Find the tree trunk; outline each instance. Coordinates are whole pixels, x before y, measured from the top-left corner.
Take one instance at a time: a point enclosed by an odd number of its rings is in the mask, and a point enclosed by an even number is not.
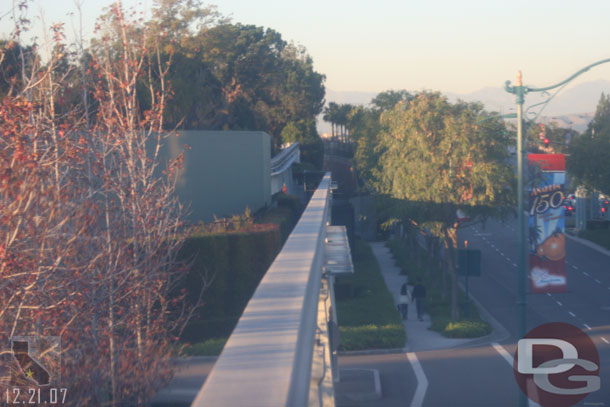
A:
[[[116,346],[115,339],[116,331],[114,315],[114,303],[113,288],[111,283],[109,291],[108,319],[109,335],[110,371],[111,389],[110,388],[111,407],[117,407],[119,399],[118,391],[118,370],[116,362]]]
[[[433,274],[433,269],[435,256],[434,243],[434,237],[428,237],[427,240],[427,250],[428,256],[426,268],[425,273],[428,278]]]
[[[445,236],[445,246],[447,249],[447,257],[448,272],[451,279],[451,316],[452,320],[456,321],[459,319],[458,296],[458,281],[455,257],[457,246],[457,228],[452,227],[445,230],[444,234]]]

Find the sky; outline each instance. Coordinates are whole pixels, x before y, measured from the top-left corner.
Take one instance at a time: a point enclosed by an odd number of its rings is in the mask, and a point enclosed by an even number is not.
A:
[[[465,94],[487,87],[502,87],[506,80],[514,81],[518,69],[523,71],[524,84],[536,87],[547,86],[561,81],[580,69],[596,61],[610,57],[610,1],[516,0],[511,1],[485,0],[313,0],[302,1],[280,0],[217,0],[208,4],[215,4],[220,13],[231,17],[233,22],[269,27],[279,32],[284,39],[304,46],[312,57],[317,71],[326,75],[326,87],[335,91],[379,92],[390,89],[404,89],[415,91],[426,89]],[[32,15],[39,15],[43,9],[46,23],[64,21],[70,33],[79,19],[68,14],[76,11],[75,0],[34,0],[31,7]],[[82,4],[85,36],[90,38],[95,19],[110,0],[79,0]],[[573,84],[602,79],[610,80],[610,63],[593,69],[575,80]],[[5,6],[0,9],[0,38],[6,38],[11,29],[10,7]],[[139,4],[140,9],[149,9],[154,0],[122,0],[125,6]],[[7,5],[13,4],[13,0],[0,0]]]

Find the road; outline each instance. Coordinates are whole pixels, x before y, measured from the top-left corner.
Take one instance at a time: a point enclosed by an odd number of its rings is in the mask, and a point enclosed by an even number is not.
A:
[[[517,406],[520,392],[514,377],[512,362],[517,340],[518,315],[516,305],[517,279],[517,236],[515,220],[504,223],[490,221],[484,227],[480,225],[459,231],[461,245],[467,239],[468,247],[482,249],[482,276],[470,279],[470,290],[473,296],[501,327],[492,336],[450,349],[426,351],[414,351],[427,383],[424,397],[419,399],[415,395],[418,385],[418,379],[401,384],[388,380],[384,381],[384,366],[395,362],[394,369],[414,369],[403,353],[377,361],[373,355],[365,360],[356,356],[343,358],[343,363],[350,362],[353,367],[375,368],[376,363],[382,366],[381,375],[385,398],[361,406],[461,407],[484,406]],[[610,257],[576,241],[567,238],[568,292],[560,294],[528,294],[527,299],[527,330],[548,322],[566,322],[578,327],[588,334],[595,344],[600,356],[601,389],[588,395],[578,406],[610,406]],[[402,403],[385,396],[386,390],[395,395],[401,391]]]
[[[587,333],[595,344],[600,356],[601,369],[600,374],[602,386],[600,390],[589,395],[583,402],[592,405],[608,405],[610,401],[610,312],[610,257],[572,239],[566,239],[566,261],[569,292],[559,294],[528,294],[527,299],[527,331],[546,322],[566,322],[578,327]],[[469,248],[478,248],[482,250],[482,276],[470,279],[471,292],[492,316],[508,330],[509,336],[502,344],[512,356],[517,339],[517,313],[515,302],[517,287],[517,241],[516,220],[503,223],[491,221],[484,227],[479,226],[461,231],[459,240],[469,240]]]

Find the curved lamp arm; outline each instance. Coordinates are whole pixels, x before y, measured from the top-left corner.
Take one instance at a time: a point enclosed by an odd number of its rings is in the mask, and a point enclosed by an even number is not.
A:
[[[593,63],[578,71],[566,79],[556,84],[550,86],[539,88],[533,88],[518,86],[510,86],[511,82],[510,80],[505,82],[505,90],[510,93],[516,93],[517,89],[515,88],[523,88],[523,93],[534,92],[542,92],[550,90],[566,84],[575,78],[586,72],[595,66],[610,62],[610,57]]]

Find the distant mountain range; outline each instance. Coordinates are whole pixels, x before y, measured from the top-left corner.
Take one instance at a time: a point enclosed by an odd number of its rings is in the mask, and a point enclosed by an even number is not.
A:
[[[594,113],[602,92],[608,94],[610,93],[610,81],[596,80],[579,84],[561,92],[545,107],[538,120],[546,123],[555,122],[562,127],[570,127],[580,132],[585,130]],[[452,102],[458,99],[470,102],[478,101],[484,103],[486,110],[506,113],[515,112],[514,95],[508,94],[502,87],[487,87],[471,93],[462,94],[443,92]],[[374,92],[364,92],[352,91],[342,92],[326,89],[326,102],[345,103],[360,105],[367,105],[378,94]],[[527,95],[525,108],[545,100],[539,92]],[[318,129],[320,133],[330,133],[330,124],[324,122],[320,116],[318,122]],[[537,113],[541,106],[531,110]]]

